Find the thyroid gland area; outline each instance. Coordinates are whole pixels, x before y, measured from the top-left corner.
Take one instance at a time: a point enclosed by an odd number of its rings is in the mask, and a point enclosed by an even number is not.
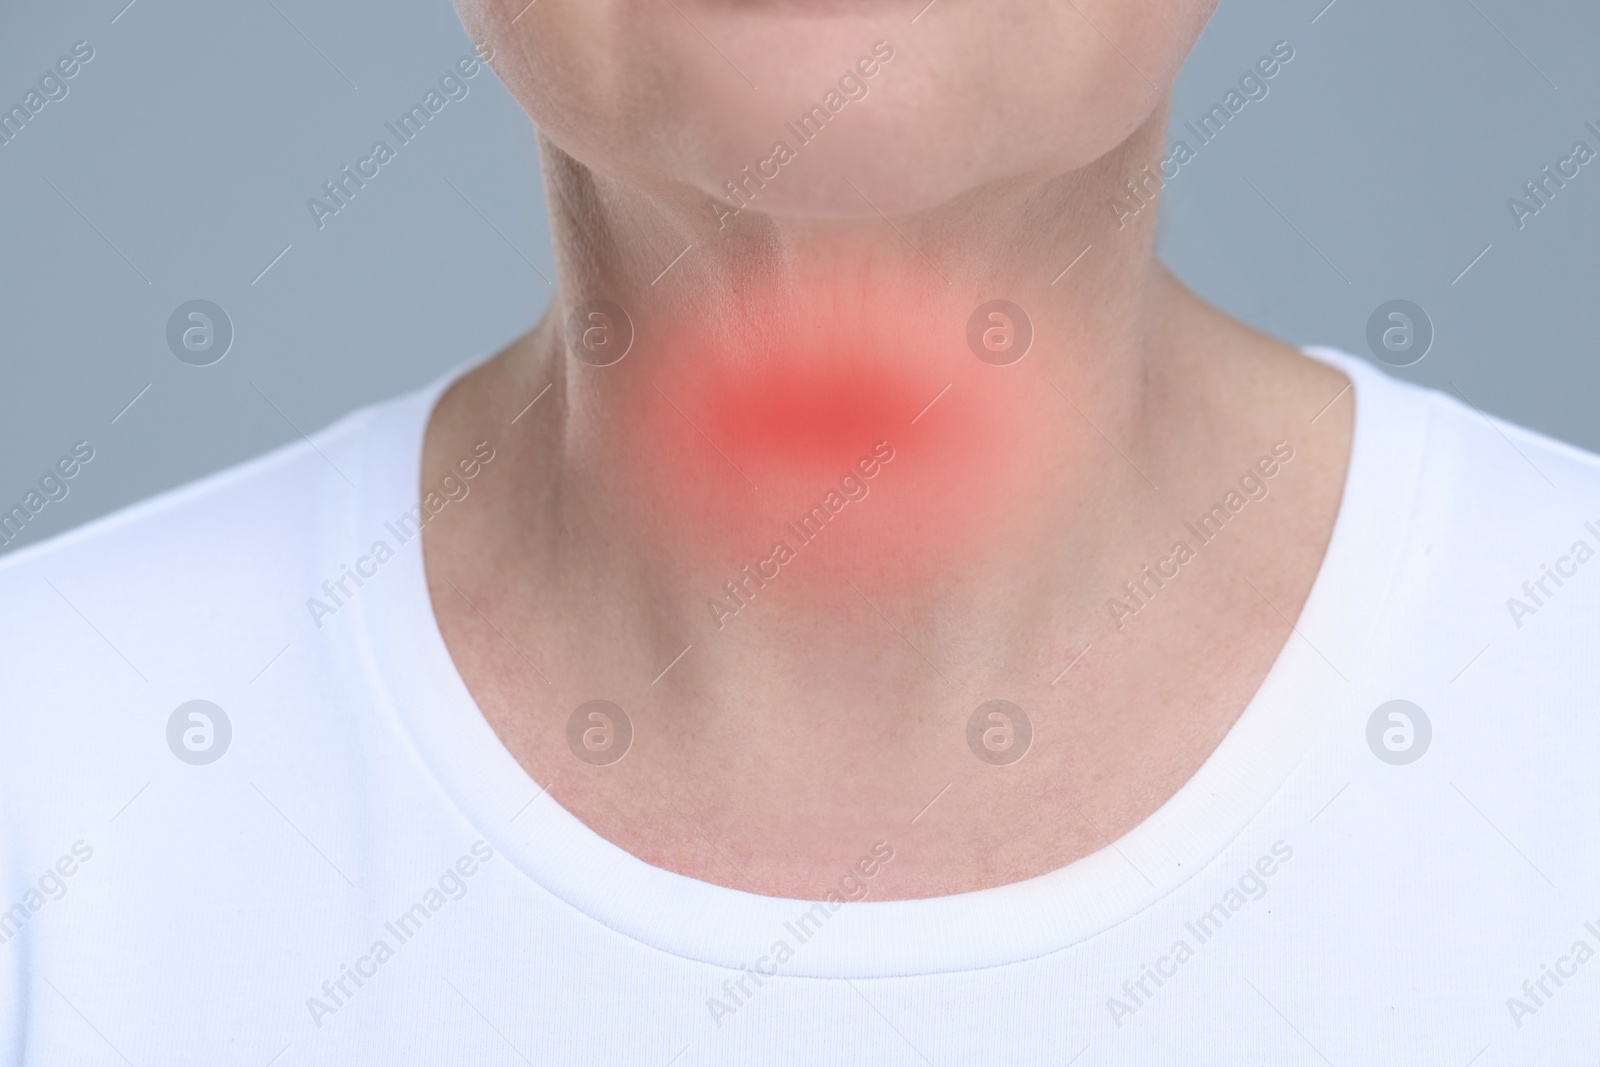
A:
[[[634,499],[648,511],[647,520],[690,556],[708,556],[741,575],[745,596],[805,557],[803,570],[817,575],[892,570],[910,577],[930,567],[952,567],[1014,521],[1043,422],[1037,374],[979,362],[966,348],[959,315],[943,337],[936,328],[918,329],[911,344],[904,338],[849,340],[800,329],[733,352],[679,345],[651,368],[649,387],[632,390],[633,417],[626,419],[625,448],[637,477]],[[724,589],[730,611],[742,601],[734,589]]]

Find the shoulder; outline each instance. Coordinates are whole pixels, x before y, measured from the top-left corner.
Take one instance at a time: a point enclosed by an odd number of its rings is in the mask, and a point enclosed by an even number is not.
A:
[[[0,595],[13,609],[0,619],[0,634],[10,643],[54,622],[57,612],[43,610],[51,601],[65,608],[76,592],[91,606],[103,607],[102,616],[150,617],[186,611],[203,602],[225,599],[233,582],[262,584],[263,572],[290,562],[350,499],[365,460],[366,434],[382,407],[358,411],[311,437],[104,516],[51,539],[0,558]],[[19,605],[29,605],[31,625],[19,617]]]
[[[1492,415],[1460,391],[1425,388],[1397,380],[1376,367],[1335,350],[1311,347],[1306,352],[1342,370],[1351,380],[1358,410],[1355,449],[1371,462],[1365,474],[1413,475],[1414,520],[1451,526],[1455,540],[1488,548],[1513,545],[1549,532],[1548,523],[1576,515],[1596,519],[1587,512],[1600,486],[1600,456]]]
[[[1371,809],[1375,827],[1398,818],[1413,828],[1414,858],[1443,862],[1457,839],[1532,884],[1576,885],[1595,876],[1594,850],[1584,847],[1600,829],[1600,779],[1593,771],[1600,754],[1600,675],[1592,666],[1595,628],[1600,621],[1600,460],[1595,455],[1485,413],[1467,396],[1401,384],[1369,366],[1353,368],[1359,413],[1349,496],[1391,520],[1363,528],[1391,531],[1382,544],[1347,546],[1349,555],[1373,568],[1373,606],[1351,606],[1369,622],[1349,673],[1352,719],[1345,722],[1357,751],[1376,746],[1373,723],[1396,705],[1428,724],[1414,770],[1399,775],[1360,755],[1381,804]]]
[[[6,679],[6,698],[0,702],[0,809],[13,814],[0,863],[52,862],[61,842],[80,838],[85,811],[109,818],[145,784],[173,708],[199,696],[248,692],[253,681],[304,624],[306,599],[348,553],[365,485],[415,463],[408,427],[426,417],[418,393],[352,414],[312,436],[0,558],[0,676]]]
[[[1362,686],[1373,694],[1433,704],[1455,726],[1456,755],[1486,779],[1564,781],[1600,798],[1589,767],[1600,754],[1600,718],[1592,713],[1600,694],[1600,676],[1589,666],[1595,625],[1600,619],[1600,456],[1487,414],[1465,396],[1401,383],[1374,367],[1326,350],[1310,350],[1346,370],[1354,382],[1358,415],[1346,505],[1364,514],[1352,515],[1352,532],[1374,533],[1372,544],[1346,544],[1347,557],[1383,571],[1370,586],[1378,600],[1360,664]]]

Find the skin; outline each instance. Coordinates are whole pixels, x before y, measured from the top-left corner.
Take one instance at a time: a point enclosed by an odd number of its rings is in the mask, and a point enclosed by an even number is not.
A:
[[[820,899],[881,840],[895,852],[867,883],[874,900],[959,893],[1037,876],[1106,846],[1165,803],[1210,755],[1260,686],[1310,591],[1337,515],[1350,450],[1353,404],[1344,376],[1200,303],[1155,260],[1153,206],[1119,223],[1108,204],[1122,183],[1162,157],[1170,83],[1211,8],[1191,0],[1050,5],[869,2],[689,2],[461,0],[458,10],[474,40],[493,45],[495,70],[538,125],[561,283],[552,312],[531,332],[448,390],[428,426],[421,479],[432,486],[483,439],[498,451],[467,499],[426,528],[425,557],[435,614],[457,667],[488,721],[530,776],[593,830],[648,863],[705,881],[768,895]],[[808,452],[772,427],[813,422],[806,382],[827,395],[876,395],[840,449],[892,438],[898,454],[816,543],[719,628],[707,603],[844,469],[830,439]],[[896,51],[852,102],[732,220],[721,226],[712,198],[880,39]],[[1254,501],[1132,617],[1115,618],[1107,604],[1184,533],[1280,440],[1295,451]],[[637,331],[633,350],[602,369],[575,360],[562,337],[567,310],[598,296],[624,305]],[[1026,309],[1036,337],[1025,359],[1001,369],[976,361],[964,340],[971,310],[999,295]],[[627,709],[636,738],[620,763],[590,767],[565,742],[568,715],[595,697]],[[967,748],[967,717],[996,697],[1025,708],[1035,736],[1020,762],[993,767]]]

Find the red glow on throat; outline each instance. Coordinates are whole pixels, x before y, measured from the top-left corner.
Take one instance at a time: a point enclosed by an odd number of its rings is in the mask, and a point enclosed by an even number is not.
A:
[[[997,368],[979,361],[965,346],[965,314],[956,309],[945,321],[922,322],[900,332],[845,342],[808,328],[756,350],[723,351],[700,337],[658,345],[632,369],[650,384],[630,391],[628,404],[636,410],[620,441],[639,475],[634,496],[653,528],[670,534],[683,551],[737,558],[803,537],[810,558],[826,557],[843,569],[899,558],[901,567],[955,565],[961,552],[983,544],[1009,521],[1041,431],[1041,376],[1025,363]],[[801,520],[820,506],[829,513],[807,527]]]
[[[926,401],[927,376],[913,373],[890,374],[870,365],[851,367],[833,363],[818,367],[786,359],[766,369],[747,374],[710,376],[700,397],[709,436],[777,480],[816,472],[851,460],[878,441],[904,437],[903,429]]]

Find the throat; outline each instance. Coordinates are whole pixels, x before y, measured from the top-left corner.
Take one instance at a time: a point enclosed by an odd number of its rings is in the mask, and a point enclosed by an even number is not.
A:
[[[1004,367],[982,361],[967,344],[966,315],[958,308],[932,308],[875,317],[804,315],[768,306],[733,331],[677,324],[651,338],[627,373],[591,385],[574,417],[605,420],[605,468],[623,512],[671,555],[676,566],[738,576],[748,594],[774,579],[805,595],[851,590],[844,579],[910,586],[958,573],[1015,551],[1060,517],[1077,484],[1087,484],[1089,472],[1078,470],[1085,447],[1069,402],[1055,384],[1048,344],[1035,342],[1027,357]]]

